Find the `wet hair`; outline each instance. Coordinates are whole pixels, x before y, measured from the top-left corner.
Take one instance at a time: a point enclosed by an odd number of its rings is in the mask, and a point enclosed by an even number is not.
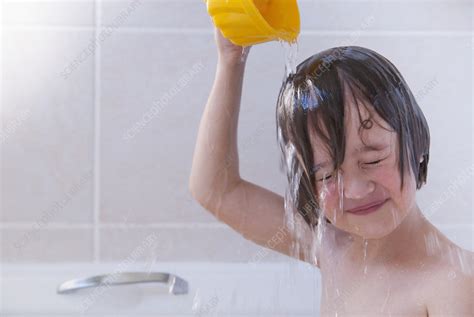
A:
[[[425,118],[410,89],[397,68],[387,59],[373,50],[357,46],[342,46],[328,49],[309,57],[297,66],[296,72],[291,74],[284,80],[278,97],[276,113],[277,125],[277,137],[282,153],[282,164],[286,164],[287,178],[294,193],[293,202],[297,210],[311,227],[317,225],[320,214],[316,192],[313,153],[309,134],[316,132],[321,139],[333,162],[334,169],[338,170],[344,161],[345,145],[344,109],[348,102],[345,97],[345,89],[350,89],[350,94],[356,102],[362,129],[369,129],[373,126],[372,114],[374,110],[397,133],[398,145],[398,167],[401,177],[401,190],[404,184],[404,172],[410,165],[416,179],[416,190],[426,183],[430,140],[429,128]],[[359,102],[363,103],[370,115],[368,119],[362,120],[359,107]],[[422,156],[423,162],[418,161]]]

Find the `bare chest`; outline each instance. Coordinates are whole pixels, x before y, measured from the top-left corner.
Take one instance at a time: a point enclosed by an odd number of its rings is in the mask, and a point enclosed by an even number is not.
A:
[[[322,282],[321,316],[362,316],[366,317],[375,316],[421,316],[426,317],[427,313],[425,303],[425,298],[421,289],[414,280],[393,276],[392,278],[389,273],[367,271],[367,273],[360,272],[360,274],[334,271],[327,274],[321,272],[323,277]]]

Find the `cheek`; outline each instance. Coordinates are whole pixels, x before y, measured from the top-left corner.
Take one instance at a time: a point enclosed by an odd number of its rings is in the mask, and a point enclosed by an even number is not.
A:
[[[373,176],[374,181],[383,186],[388,190],[389,190],[391,195],[398,196],[403,195],[400,191],[401,181],[401,175],[399,170],[395,167],[385,167],[387,168],[382,168],[375,172]],[[404,181],[405,185],[410,187],[412,186],[408,183],[412,183],[412,175],[405,173],[404,177]]]
[[[398,209],[405,210],[411,206],[415,198],[416,187],[416,183],[413,174],[405,172],[404,177],[404,186],[401,190],[401,176],[399,170],[396,168],[383,168],[376,172],[373,176],[372,180],[376,182],[377,186],[382,186],[384,190],[386,190],[392,201]]]
[[[398,170],[394,168],[388,167],[383,167],[373,172],[371,180],[378,184],[382,186],[386,189],[392,194],[399,192],[400,186],[400,174]]]

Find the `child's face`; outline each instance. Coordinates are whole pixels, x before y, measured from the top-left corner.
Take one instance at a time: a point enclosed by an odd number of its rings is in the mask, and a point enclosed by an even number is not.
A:
[[[326,217],[339,229],[356,234],[364,238],[380,238],[392,232],[403,220],[408,214],[415,203],[416,183],[415,178],[409,167],[405,173],[403,190],[400,191],[401,178],[398,168],[398,146],[397,135],[384,120],[378,116],[376,112],[372,111],[372,128],[358,131],[361,124],[355,102],[346,109],[345,119],[346,135],[345,159],[339,172],[340,177],[338,182],[337,173],[332,170],[331,164],[323,166],[315,173],[317,192],[321,194],[326,189],[324,197],[320,196],[320,205],[323,209]],[[315,164],[331,161],[320,140],[317,136],[311,136],[311,141]],[[347,210],[385,200],[384,204],[376,211],[365,215],[358,215],[348,212]],[[364,107],[360,106],[362,121],[368,117],[369,113]],[[373,146],[373,149],[363,149],[364,143],[369,146]],[[329,177],[324,181],[324,177]]]

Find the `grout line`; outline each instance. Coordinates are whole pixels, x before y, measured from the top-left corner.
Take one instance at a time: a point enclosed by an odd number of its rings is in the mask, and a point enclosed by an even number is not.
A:
[[[302,30],[299,35],[324,36],[344,36],[353,35],[356,30],[359,36],[444,36],[472,36],[472,31],[444,31],[436,30],[432,31],[412,30],[401,31],[385,30],[360,30],[349,29],[345,30]],[[176,34],[185,35],[213,35],[213,28],[193,28],[189,27],[185,28],[159,27],[123,27],[125,26],[114,29],[114,32],[121,33],[139,33],[168,34],[172,35]],[[59,32],[76,31],[83,31],[87,32],[94,31],[100,32],[109,28],[107,26],[95,28],[94,26],[85,27],[75,26],[59,26],[37,25],[12,25],[4,27],[6,30],[17,31],[55,31]]]
[[[40,230],[49,229],[92,229],[94,224],[83,224],[61,223],[48,223],[45,227],[40,229]],[[0,229],[6,229],[29,230],[39,230],[37,224],[38,223],[27,223],[29,222],[21,223],[22,222],[14,223],[15,222],[7,223],[4,222],[0,224]]]
[[[121,26],[114,29],[114,32],[126,32],[165,33],[174,34],[178,33],[193,34],[213,34],[214,30],[210,27],[187,27],[181,28],[175,27],[131,26]],[[31,25],[11,24],[5,26],[5,29],[10,30],[35,31],[94,31],[96,27],[92,25],[88,26],[75,26],[59,25],[37,24]],[[104,24],[105,25],[97,27],[99,31],[111,29],[111,25]]]
[[[376,31],[372,30],[355,30],[333,31],[325,31],[307,30],[300,33],[302,35],[323,35],[342,36],[353,35],[356,31],[358,36],[467,36],[471,35],[471,31],[401,31],[379,30]]]
[[[118,223],[111,223],[109,224],[101,224],[101,228],[123,229],[127,229],[129,228],[133,229],[140,228],[147,229],[145,228],[162,229],[180,229],[201,228],[211,229],[215,228],[219,229],[229,227],[225,224],[221,223],[167,223],[145,224],[134,224],[126,223],[128,224]]]
[[[97,224],[93,223],[85,224],[59,223],[49,223],[47,226],[48,229],[94,229],[94,235],[97,228],[98,229],[145,229],[173,229],[206,228],[210,229],[215,228],[227,228],[228,226],[222,223],[178,223],[180,222],[172,223],[154,223],[150,224],[116,223],[105,223],[101,224],[100,222]],[[36,224],[27,222],[23,223],[19,222],[5,223],[0,223],[0,229],[32,229],[36,228]]]
[[[191,223],[175,222],[153,223],[142,224],[138,223],[122,223],[118,222],[114,223],[98,223],[97,225],[94,223],[86,223],[82,224],[78,223],[64,223],[59,222],[55,223],[51,223],[47,224],[47,228],[52,229],[95,229],[96,227],[100,229],[145,229],[149,228],[174,229],[179,229],[183,228],[187,229],[192,228],[226,228],[229,226],[221,222],[204,223]],[[0,229],[27,229],[36,228],[36,224],[28,222],[2,222],[0,225]],[[433,223],[434,226],[441,228],[474,228],[474,224],[468,224],[464,223],[456,224],[451,224]]]
[[[170,34],[200,34],[205,35],[210,34],[214,34],[214,29],[206,27],[185,27],[181,28],[171,27],[153,27],[131,26],[123,26],[116,29],[116,31],[126,33],[141,33],[139,32],[147,33]],[[108,28],[105,25],[104,29]]]
[[[3,109],[3,73],[4,69],[3,64],[3,2],[4,1],[0,0],[0,115],[2,115],[4,110]],[[0,281],[3,280],[3,263],[2,259],[4,259],[3,254],[3,232],[0,231]],[[3,289],[4,289],[3,285],[0,285],[0,313],[4,312],[3,303]],[[2,144],[0,140],[0,166],[2,166]],[[3,120],[0,120],[0,133],[3,133]],[[0,182],[0,199],[1,201],[2,190],[2,186],[3,182]],[[0,179],[1,177],[1,168],[0,170]]]
[[[94,26],[78,26],[56,25],[38,24],[30,25],[14,24],[4,25],[5,30],[12,31],[86,31],[90,32],[95,30]]]
[[[94,54],[94,147],[93,151],[94,159],[93,157],[94,167],[94,188],[93,211],[93,223],[94,227],[93,240],[93,259],[96,264],[100,261],[100,232],[99,228],[100,220],[100,199],[101,201],[100,193],[100,179],[101,175],[100,166],[100,112],[101,86],[101,62],[100,58],[101,52],[101,46],[97,45]],[[95,0],[94,4],[95,6],[95,22],[94,39],[98,39],[101,24],[100,15],[101,0]]]

